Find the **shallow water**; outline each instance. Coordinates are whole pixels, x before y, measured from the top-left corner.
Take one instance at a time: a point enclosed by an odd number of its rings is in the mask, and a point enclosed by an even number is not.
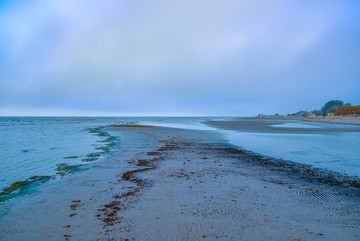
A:
[[[343,132],[339,131],[335,132],[323,132],[320,134],[311,134],[307,133],[299,134],[276,133],[246,132],[219,129],[202,124],[206,119],[219,120],[232,119],[230,118],[223,118],[217,117],[215,118],[208,118],[168,119],[165,121],[150,121],[145,123],[159,126],[197,130],[201,130],[214,131],[222,133],[227,141],[232,144],[263,155],[310,165],[314,167],[322,168],[341,173],[347,175],[360,177],[360,155],[359,151],[360,139],[360,132]],[[292,128],[298,129],[300,133],[302,129],[344,128],[345,129],[358,126],[350,125],[329,123],[311,122],[284,120],[273,127]]]
[[[292,128],[321,128],[321,126],[312,124],[313,125],[309,124],[295,123],[282,123],[284,124],[279,124],[273,125],[273,127],[277,127]]]
[[[33,117],[15,118],[1,117],[0,122],[0,189],[7,187],[13,182],[25,180],[32,176],[37,176],[54,175],[56,172],[56,165],[62,163],[77,164],[88,154],[94,151],[98,144],[97,142],[100,138],[88,132],[87,128],[97,124],[90,118],[37,118]]]
[[[360,132],[343,132],[339,131],[335,132],[323,132],[320,134],[310,134],[308,133],[298,134],[249,132],[233,131],[218,129],[206,125],[201,123],[207,119],[218,120],[225,120],[231,118],[225,118],[216,117],[212,118],[188,118],[170,119],[159,121],[154,121],[145,122],[145,124],[184,129],[214,131],[222,133],[227,141],[232,144],[253,152],[263,155],[306,164],[314,167],[321,168],[341,173],[347,175],[360,177],[360,155],[359,151],[360,141]],[[293,128],[298,129],[300,133],[302,129],[344,128],[345,129],[358,126],[341,124],[284,120],[279,124],[273,125],[274,127]]]
[[[306,133],[300,134],[276,133],[250,133],[238,131],[231,131],[223,130],[225,138],[231,143],[246,149],[263,155],[306,164],[316,167],[326,169],[348,175],[360,177],[360,154],[359,150],[360,140],[360,132],[326,132],[319,134],[312,134]],[[299,128],[300,133],[303,127],[309,128],[309,123],[283,123],[281,127]],[[314,128],[327,128],[328,124],[317,123]],[[337,125],[337,127],[341,127],[345,125]]]

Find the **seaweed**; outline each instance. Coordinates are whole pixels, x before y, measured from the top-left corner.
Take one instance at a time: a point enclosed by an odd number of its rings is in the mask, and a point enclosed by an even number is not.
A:
[[[97,152],[89,153],[86,157],[81,160],[83,162],[90,162],[94,161],[98,159],[104,154],[107,153],[104,150],[100,152]],[[96,148],[98,150],[101,148],[98,148],[100,147]]]
[[[80,161],[85,162],[92,162],[97,160],[99,158],[84,158]]]
[[[101,146],[96,147],[95,150],[97,150],[97,152],[93,152],[88,154],[88,155],[80,161],[85,162],[90,162],[98,160],[101,156],[109,152],[110,152],[111,148],[116,144],[116,138],[103,130],[104,127],[107,127],[105,126],[99,126],[101,127],[90,128],[87,130],[91,133],[97,136],[102,138],[106,137],[107,138],[96,141],[99,143],[102,143]]]
[[[128,122],[130,123],[122,124],[115,124],[111,126],[114,127],[118,127],[122,128],[120,127],[131,128],[149,128],[153,126],[148,125],[138,124],[135,122]]]
[[[112,136],[108,136],[107,138],[102,140],[98,140],[97,142],[104,143],[102,142],[107,143],[112,142],[116,140],[116,138]]]
[[[85,157],[92,158],[98,158],[103,154],[105,153],[102,152],[94,152],[89,154]]]
[[[66,156],[68,157],[64,157],[64,159],[76,159],[80,157],[78,156]]]
[[[13,183],[8,187],[3,189],[0,193],[0,203],[19,195],[25,193],[33,187],[40,184],[48,181],[52,178],[55,178],[55,176],[33,176],[23,181],[18,181]],[[101,143],[101,146],[97,147],[95,152],[89,153],[80,161],[85,162],[90,162],[98,160],[101,156],[109,152],[116,143],[116,138],[112,136],[108,133],[103,130],[106,126],[99,126],[101,127],[90,128],[86,129],[91,133],[101,138],[97,142]],[[79,171],[84,170],[83,166],[86,164],[80,164],[70,165],[63,163],[62,164],[58,164],[56,170],[58,175],[62,176]],[[80,158],[80,156],[67,156],[63,159],[75,159]]]
[[[32,187],[48,181],[53,177],[50,176],[33,176],[23,181],[19,181],[12,183],[9,187],[5,188],[4,188],[2,192],[0,192],[0,202],[3,202],[11,198],[26,192],[27,191]]]
[[[80,171],[84,165],[80,164],[76,165],[69,165],[62,163],[57,165],[57,169],[55,170],[59,171],[56,173],[59,174],[59,175],[64,176],[64,175]]]

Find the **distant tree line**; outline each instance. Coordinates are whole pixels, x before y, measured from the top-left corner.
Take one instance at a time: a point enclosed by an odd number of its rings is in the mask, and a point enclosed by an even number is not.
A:
[[[353,115],[359,116],[360,114],[360,106],[353,106],[349,103],[345,103],[341,100],[330,100],[324,104],[320,110],[306,111],[299,111],[295,113],[289,114],[289,116],[308,116],[312,114],[313,115],[319,116],[334,115],[350,115],[355,116]]]

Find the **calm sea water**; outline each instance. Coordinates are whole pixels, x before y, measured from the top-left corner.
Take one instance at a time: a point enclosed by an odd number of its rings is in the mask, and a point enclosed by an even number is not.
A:
[[[90,132],[88,128],[92,128],[120,123],[134,122],[189,129],[210,130],[222,133],[226,141],[244,148],[261,154],[309,164],[314,166],[336,171],[349,175],[360,176],[360,154],[359,150],[360,138],[360,132],[350,133],[334,133],[310,135],[306,134],[245,133],[234,131],[217,130],[200,123],[206,120],[215,118],[148,117],[110,118],[100,117],[0,117],[0,191],[15,182],[25,180],[33,176],[52,176],[56,174],[56,166],[63,163],[70,165],[79,164],[90,153],[96,152],[97,148],[102,145],[102,141],[106,138]],[[299,128],[309,124],[300,122],[296,124]],[[322,128],[321,123],[313,128]]]
[[[93,134],[89,133],[88,128],[104,124],[104,120],[91,118],[74,118],[22,117],[0,117],[0,190],[17,181],[22,181],[33,176],[40,176],[55,175],[57,164],[65,163],[72,164],[76,164],[89,153],[93,152],[98,144],[97,142],[101,139]],[[70,159],[66,158],[73,157]]]
[[[81,161],[91,153],[97,153],[96,149],[104,143],[100,142],[107,138],[105,137],[100,137],[95,133],[91,133],[88,129],[115,124],[133,122],[163,124],[168,123],[190,125],[205,119],[199,118],[134,117],[0,117],[0,191],[13,183],[19,181],[23,181],[33,176],[54,176],[57,172],[57,165],[62,164],[73,165],[85,163]]]

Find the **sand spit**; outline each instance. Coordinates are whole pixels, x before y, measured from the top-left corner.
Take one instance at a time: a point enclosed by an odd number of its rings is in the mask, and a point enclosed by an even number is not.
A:
[[[311,122],[330,123],[338,124],[353,125],[360,125],[360,116],[325,116],[327,117],[320,116],[312,117],[292,116],[266,116],[263,118],[245,117],[240,119],[248,120],[255,119],[259,120],[260,119],[267,120],[288,121],[304,121]]]
[[[356,125],[360,125],[360,116],[353,116],[355,117],[347,116],[335,116],[331,117],[319,117],[311,118],[305,117],[301,118],[302,120],[307,121],[319,122],[332,123],[345,124]]]
[[[301,134],[317,134],[333,132],[360,132],[360,122],[353,121],[340,122],[342,121],[334,122],[330,121],[330,119],[323,119],[298,118],[290,117],[271,117],[267,118],[241,118],[229,120],[225,120],[221,121],[220,120],[208,121],[204,123],[209,126],[226,130],[233,130],[245,132],[272,133],[278,133]],[[303,127],[299,128],[287,127],[279,127],[279,125],[289,122],[290,121],[302,121],[315,122],[330,123],[335,124],[330,126],[319,128],[309,128]],[[338,124],[343,124],[347,125],[347,127],[335,125]]]
[[[224,144],[219,135],[211,132],[152,127],[144,128],[122,126],[111,129],[113,135],[120,135],[122,148],[110,154],[105,161],[94,163],[90,170],[65,177],[60,181],[45,184],[37,195],[18,201],[0,220],[0,240],[148,240],[295,240],[360,240],[360,189],[356,180],[343,183],[336,175],[324,174],[307,166],[274,160],[267,158]]]

